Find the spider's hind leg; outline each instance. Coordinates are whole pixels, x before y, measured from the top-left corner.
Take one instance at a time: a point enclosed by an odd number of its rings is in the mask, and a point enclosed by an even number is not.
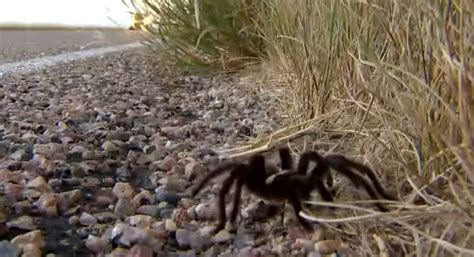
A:
[[[348,159],[341,155],[329,155],[324,159],[329,163],[331,167],[340,172],[345,176],[351,180],[351,181],[356,187],[363,186],[366,191],[372,199],[377,200],[381,198],[380,195],[387,200],[395,200],[395,198],[389,195],[383,188],[377,178],[374,172],[366,166],[355,162]],[[379,203],[374,204],[382,211],[388,211],[384,204]],[[362,175],[354,171],[350,168],[353,168],[365,174],[367,174],[371,181],[368,180]]]

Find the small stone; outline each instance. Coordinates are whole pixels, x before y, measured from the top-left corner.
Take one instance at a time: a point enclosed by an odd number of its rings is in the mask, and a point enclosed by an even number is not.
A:
[[[85,241],[85,246],[90,250],[96,253],[99,253],[104,252],[107,246],[107,241],[104,239],[93,235],[89,235],[87,239]]]
[[[96,158],[96,154],[93,151],[87,150],[83,152],[82,153],[81,158],[84,160],[93,160]]]
[[[25,230],[30,230],[28,231],[35,230],[36,228],[36,224],[35,226],[32,217],[28,216],[22,216],[16,219],[6,223],[7,227],[12,228],[17,228]]]
[[[78,224],[80,219],[79,218],[78,216],[74,215],[75,216],[71,216],[68,221],[70,223],[68,224],[74,225]]]
[[[141,205],[136,211],[137,214],[140,214],[149,215],[153,217],[154,217],[158,216],[160,209],[161,208],[157,205]]]
[[[127,178],[131,177],[131,172],[129,168],[127,167],[129,166],[124,165],[116,169],[116,175],[122,178]]]
[[[25,150],[26,149],[19,149],[14,152],[14,153],[10,155],[10,158],[16,161],[26,161],[27,154]]]
[[[321,254],[314,251],[310,252],[307,254],[307,257],[322,257],[322,255]]]
[[[71,205],[76,203],[81,199],[82,195],[81,191],[77,189],[69,191],[68,191],[61,193],[61,194],[68,203],[69,204]]]
[[[177,230],[177,226],[175,222],[171,219],[166,219],[165,224],[165,228],[168,232],[169,231],[173,232]]]
[[[197,176],[204,174],[205,170],[205,168],[195,161],[192,161],[185,166],[185,177],[188,181],[193,179]]]
[[[30,243],[22,246],[23,254],[22,252],[22,257],[40,257],[42,256],[42,252],[40,247],[39,246],[35,244]]]
[[[134,214],[134,210],[135,210],[132,204],[128,201],[124,199],[119,199],[116,204],[114,210],[114,214],[119,215],[117,216],[124,217],[129,216]]]
[[[175,236],[177,242],[180,247],[185,248],[190,246],[190,241],[192,234],[192,232],[182,229],[178,229]]]
[[[153,249],[147,246],[138,244],[133,246],[127,256],[128,257],[152,257],[154,256],[153,251]]]
[[[155,191],[156,195],[156,200],[159,202],[165,202],[170,204],[174,206],[177,206],[178,202],[182,199],[182,197],[176,194],[167,192],[166,189],[161,188],[157,188]]]
[[[12,178],[12,172],[10,170],[6,169],[2,169],[1,171],[0,169],[0,182],[6,182],[11,180]]]
[[[9,242],[5,240],[4,240],[0,242],[0,252],[2,257],[16,257],[20,256],[21,251],[20,250],[18,247]]]
[[[130,250],[123,248],[117,247],[119,248],[115,248],[109,255],[106,256],[109,257],[128,257],[128,254]]]
[[[58,215],[58,208],[60,203],[60,199],[57,194],[50,193],[46,193],[41,195],[39,199],[35,202],[35,206],[37,206],[40,213],[44,214],[49,217],[56,216]]]
[[[231,238],[232,240],[232,235],[226,230],[225,229],[220,231],[211,238],[211,241],[215,243],[223,243],[229,241]]]
[[[131,135],[129,132],[123,131],[113,131],[109,133],[106,138],[108,140],[116,140],[124,142],[128,141]]]
[[[177,164],[177,160],[173,157],[171,156],[167,156],[161,161],[160,162],[158,166],[159,169],[165,171],[169,171]]]
[[[135,195],[131,201],[132,204],[137,208],[142,205],[152,204],[155,203],[155,198],[150,191],[146,190],[142,190],[141,192]]]
[[[130,185],[130,184],[123,182],[119,182],[114,186],[113,191],[114,194],[117,198],[122,199],[132,199],[132,198],[134,194],[134,190]]]
[[[52,178],[54,179],[49,179],[48,184],[51,188],[53,188],[60,187],[62,183],[60,179],[58,179]]]
[[[96,203],[100,206],[107,206],[111,204],[112,204],[113,200],[111,197],[105,196],[97,196],[96,201]]]
[[[27,188],[34,189],[38,191],[43,193],[46,192],[50,192],[51,190],[50,186],[48,184],[42,176],[38,176],[27,184]]]
[[[17,236],[11,240],[11,243],[17,247],[21,249],[23,245],[27,244],[31,244],[39,246],[41,248],[45,246],[45,242],[42,235],[41,230],[35,230],[30,232]]]
[[[94,214],[94,217],[99,221],[97,222],[104,223],[108,223],[116,221],[119,218],[116,215],[110,212],[101,212],[103,213],[98,213]]]
[[[135,215],[128,218],[128,223],[133,226],[136,227],[144,229],[147,228],[151,227],[152,223],[153,223],[153,219],[151,216],[143,215]]]
[[[103,182],[105,187],[110,187],[114,185],[115,184],[115,180],[111,177],[108,177],[104,179]]]
[[[102,145],[102,149],[107,153],[113,153],[118,152],[119,148],[112,142],[110,141],[105,141]]]
[[[322,241],[316,242],[314,245],[314,250],[319,253],[323,255],[326,255],[331,254],[337,251],[338,252],[348,247],[339,241],[335,240],[324,240]]]
[[[199,220],[214,220],[216,216],[216,211],[215,206],[208,203],[200,203],[202,204],[198,204],[195,209],[196,217]]]
[[[86,212],[82,213],[79,219],[79,221],[81,225],[88,226],[93,225],[97,223],[97,219],[93,216],[90,214]]]
[[[313,241],[305,239],[296,239],[296,241],[292,244],[291,248],[295,250],[303,249],[306,252],[310,252],[314,251],[314,245]]]

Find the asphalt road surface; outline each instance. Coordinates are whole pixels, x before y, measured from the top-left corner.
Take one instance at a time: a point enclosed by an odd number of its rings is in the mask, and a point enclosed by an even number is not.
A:
[[[124,29],[95,29],[71,30],[63,29],[61,30],[0,30],[0,64],[16,62],[46,56],[48,56],[89,49],[101,48],[111,46],[129,44],[139,40],[144,36],[138,31],[131,31]]]

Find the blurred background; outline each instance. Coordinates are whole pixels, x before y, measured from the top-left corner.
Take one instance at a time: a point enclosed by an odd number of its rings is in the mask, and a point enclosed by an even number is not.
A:
[[[6,0],[2,0],[0,6],[0,27],[9,27],[13,26],[28,27],[44,26],[89,27],[116,27],[120,28],[129,27],[131,20],[131,8],[127,8],[127,3],[120,0],[83,0],[79,1],[73,0],[16,0],[12,1]]]

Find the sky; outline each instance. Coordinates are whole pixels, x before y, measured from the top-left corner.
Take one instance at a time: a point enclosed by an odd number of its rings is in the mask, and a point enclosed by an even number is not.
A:
[[[29,24],[42,23],[79,26],[90,26],[125,27],[129,25],[130,19],[130,15],[127,8],[122,2],[122,0],[0,0],[0,24],[11,23],[25,23]]]

